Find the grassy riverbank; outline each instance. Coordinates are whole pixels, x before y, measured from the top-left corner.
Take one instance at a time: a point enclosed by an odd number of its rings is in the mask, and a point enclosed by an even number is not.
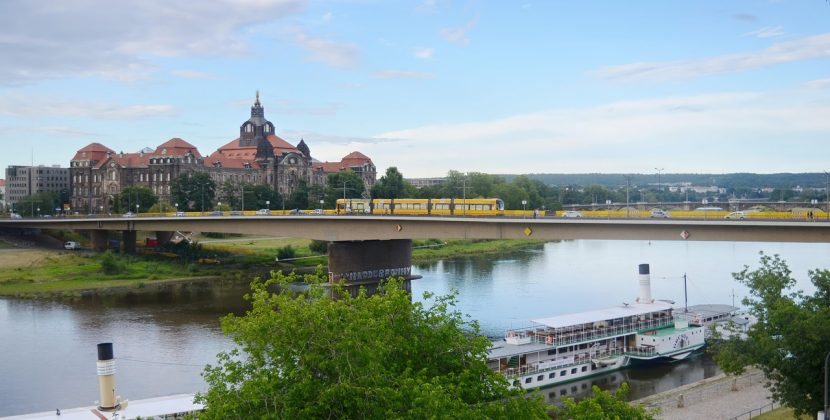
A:
[[[113,260],[123,268],[121,272],[105,275],[102,265],[103,255],[89,252],[71,252],[25,249],[3,250],[0,254],[0,296],[25,296],[48,295],[77,292],[83,290],[120,287],[142,287],[146,284],[195,277],[211,276],[220,274],[219,269],[202,267],[191,264],[187,265],[129,256],[112,256]]]
[[[215,266],[192,263],[184,264],[176,260],[169,260],[156,256],[145,257],[113,255],[106,257],[102,254],[87,252],[10,248],[7,244],[0,253],[0,296],[30,296],[73,295],[85,290],[116,288],[141,288],[154,283],[187,280],[196,277],[220,276],[224,277],[254,277],[266,270],[277,269],[287,271],[326,264],[326,256],[313,253],[311,248],[312,242],[304,239],[284,238],[231,237],[227,238],[199,238],[206,253],[216,252],[222,265]],[[494,254],[541,246],[542,241],[512,240],[465,241],[430,241],[413,241],[412,263],[424,263],[446,258],[470,255]],[[110,258],[109,263],[118,267],[117,271],[107,275],[103,266],[105,258]],[[275,261],[275,256],[283,252],[290,247],[290,257],[281,257],[279,261]]]

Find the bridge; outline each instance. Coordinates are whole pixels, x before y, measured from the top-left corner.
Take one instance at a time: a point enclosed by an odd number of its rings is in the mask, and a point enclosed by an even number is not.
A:
[[[591,239],[606,240],[734,241],[830,243],[830,220],[774,220],[629,219],[561,218],[461,217],[341,215],[265,216],[244,216],[230,216],[58,218],[54,219],[0,219],[0,229],[63,229],[89,232],[93,249],[105,250],[109,232],[119,231],[123,234],[124,252],[135,252],[136,231],[154,231],[162,243],[170,239],[175,231],[228,233],[285,236],[329,241],[329,272],[332,281],[344,280],[352,293],[363,285],[371,293],[379,280],[393,274],[408,277],[411,264],[411,240],[416,239],[519,239],[542,240]]]

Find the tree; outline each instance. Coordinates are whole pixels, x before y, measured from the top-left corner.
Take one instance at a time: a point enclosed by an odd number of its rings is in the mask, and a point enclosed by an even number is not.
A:
[[[328,207],[333,208],[338,198],[343,198],[344,194],[346,198],[360,198],[365,190],[365,185],[363,180],[357,173],[350,171],[343,171],[329,174],[327,178],[327,185],[325,189],[325,200]]]
[[[735,280],[747,286],[750,291],[750,297],[745,298],[742,303],[749,308],[750,313],[758,319],[758,323],[750,329],[746,340],[741,340],[735,336],[725,341],[715,341],[711,348],[720,367],[727,373],[741,373],[746,366],[758,365],[770,381],[770,389],[775,400],[793,408],[795,414],[811,414],[823,409],[823,389],[824,361],[830,346],[830,270],[812,270],[807,273],[816,290],[812,296],[792,290],[796,283],[786,263],[777,254],[771,257],[761,253],[759,269],[751,270],[747,266],[740,272],[732,274]]]
[[[252,191],[253,199],[255,204],[254,208],[258,209],[271,208],[275,207],[281,200],[281,195],[270,186],[261,184],[252,187]],[[246,204],[248,201],[246,195]],[[251,208],[249,205],[245,207]]]
[[[656,414],[654,410],[647,410],[641,405],[633,405],[627,402],[626,398],[629,391],[628,383],[624,383],[614,394],[602,390],[596,386],[592,386],[593,396],[576,402],[571,398],[564,399],[564,407],[556,410],[556,418],[571,419],[610,419],[643,420],[654,419]]]
[[[486,356],[490,341],[479,334],[477,323],[468,324],[454,309],[455,296],[424,296],[431,304],[415,303],[397,280],[383,283],[380,293],[371,296],[361,293],[357,298],[341,292],[342,299],[327,299],[320,284],[327,278],[319,268],[316,274],[303,277],[311,286],[304,292],[293,292],[289,285],[301,278],[295,274],[274,273],[268,281],[254,280],[249,296],[252,307],[243,317],[228,315],[222,319],[222,330],[234,339],[239,349],[218,354],[218,365],[206,367],[203,375],[209,387],[205,393],[197,395],[196,400],[206,406],[199,419],[250,418],[500,418],[545,419],[547,407],[540,397],[525,398],[524,391],[509,388],[505,377],[487,367]]]
[[[174,202],[180,205],[177,207],[182,210],[195,211],[203,211],[212,207],[216,191],[216,184],[206,172],[187,172],[179,175],[171,184],[171,195]]]
[[[372,189],[372,198],[379,198],[394,199],[397,198],[408,198],[407,191],[407,184],[402,175],[396,167],[388,167],[384,176],[381,177]]]
[[[158,200],[158,197],[150,189],[145,187],[136,186],[123,189],[121,193],[114,197],[113,209],[117,212],[124,212],[140,210],[149,211]]]
[[[55,208],[61,208],[61,203],[58,194],[53,192],[42,192],[30,196],[24,197],[14,204],[14,211],[23,216],[29,217],[47,214],[53,214]]]
[[[300,180],[296,188],[289,197],[286,203],[287,208],[292,209],[303,209],[308,208],[309,194],[309,189],[305,181]]]

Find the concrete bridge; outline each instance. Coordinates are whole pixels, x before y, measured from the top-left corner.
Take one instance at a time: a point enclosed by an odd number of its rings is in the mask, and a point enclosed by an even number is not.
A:
[[[563,206],[569,210],[620,210],[628,208],[644,211],[648,211],[655,208],[680,210],[683,211],[692,211],[700,207],[719,207],[729,212],[736,211],[744,211],[760,207],[780,212],[785,212],[800,209],[818,209],[826,211],[830,211],[830,205],[826,202],[796,202],[774,201],[732,200],[725,202],[710,202],[706,204],[697,201],[693,202],[689,201],[677,202],[630,202],[627,207],[625,203],[616,203],[606,204],[602,203],[584,204],[572,204]]]
[[[818,221],[639,219],[587,219],[490,217],[486,218],[395,216],[346,216],[307,215],[303,216],[217,216],[101,218],[13,219],[0,220],[0,229],[63,229],[89,232],[93,249],[105,250],[109,232],[118,231],[122,233],[126,252],[135,252],[136,231],[155,231],[161,243],[168,241],[175,231],[229,233],[285,236],[329,241],[329,272],[332,281],[344,280],[352,292],[363,286],[372,292],[378,281],[392,274],[409,276],[412,239],[516,239],[549,240],[580,239],[624,240],[723,241],[795,242],[830,243],[830,221]]]

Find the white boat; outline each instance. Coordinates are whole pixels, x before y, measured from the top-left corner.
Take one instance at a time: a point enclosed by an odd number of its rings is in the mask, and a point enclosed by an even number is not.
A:
[[[743,312],[737,307],[725,304],[703,304],[689,306],[683,310],[677,309],[676,316],[687,318],[690,323],[705,326],[705,339],[709,339],[713,331],[717,331],[721,338],[728,339],[734,335],[744,340],[748,331],[753,325],[757,323],[757,319],[753,316]]]
[[[704,346],[704,328],[684,318],[674,317],[672,303],[651,299],[649,265],[642,263],[639,267],[640,295],[634,302],[604,309],[531,320],[535,325],[528,328],[508,330],[503,339],[493,342],[488,354],[488,364],[490,368],[504,374],[513,386],[527,389],[544,387],[585,378],[623,368],[636,361],[655,361],[683,359]]]

